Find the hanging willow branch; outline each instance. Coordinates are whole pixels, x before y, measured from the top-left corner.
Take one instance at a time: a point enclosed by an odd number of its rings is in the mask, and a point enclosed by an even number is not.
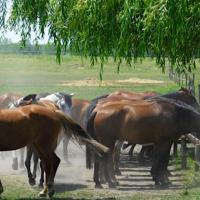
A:
[[[195,58],[199,57],[200,53],[200,0],[13,0],[12,12],[9,21],[11,27],[20,29],[23,38],[29,37],[31,30],[36,31],[39,36],[43,36],[45,27],[49,28],[49,35],[54,41],[57,48],[57,56],[59,60],[63,48],[67,48],[79,55],[90,56],[92,65],[99,57],[101,61],[100,76],[102,79],[103,68],[103,64],[108,57],[113,57],[119,64],[123,59],[129,63],[143,57],[150,56],[155,57],[157,62],[164,70],[166,59],[180,72],[191,71],[195,68]],[[5,18],[1,15],[1,19]]]

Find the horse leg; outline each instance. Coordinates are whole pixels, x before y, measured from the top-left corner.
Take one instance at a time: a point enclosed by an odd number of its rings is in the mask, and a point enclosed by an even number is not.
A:
[[[165,183],[166,185],[170,185],[171,183],[171,181],[169,179],[169,175],[171,175],[170,172],[167,167],[168,167],[170,156],[170,152],[172,144],[171,142],[171,145],[167,153],[166,152],[166,156],[164,162],[164,177]]]
[[[100,170],[99,171],[100,160],[98,159],[100,159],[95,153],[94,158],[94,170],[93,179],[95,183],[95,188],[103,188],[100,182],[99,178],[99,174]]]
[[[56,172],[60,162],[60,160],[56,155],[54,152],[47,152],[46,150],[46,153],[41,151],[42,150],[38,151],[38,149],[37,149],[39,157],[41,158],[41,162],[43,163],[45,174],[45,184],[44,188],[39,194],[40,197],[44,197],[48,194],[50,198],[53,196],[54,192],[55,192],[53,187],[54,185],[54,180]]]
[[[12,169],[14,170],[18,170],[18,163],[17,154],[17,150],[13,150],[12,153],[13,160],[12,161]]]
[[[59,165],[60,163],[60,159],[54,152],[53,155],[53,166],[50,176],[48,186],[48,194],[50,198],[52,197],[55,192],[53,188],[54,183],[54,179]]]
[[[114,173],[114,167],[113,158],[113,154],[109,154],[103,159],[104,163],[104,170],[106,181],[108,182],[109,188],[115,188],[118,183],[117,183]]]
[[[37,173],[37,169],[39,157],[38,158],[37,152],[33,151],[33,160],[34,164],[33,169],[33,178],[36,179]]]
[[[40,188],[43,188],[44,180],[44,167],[41,161],[40,160],[40,165],[41,173],[39,185]]]
[[[1,182],[1,179],[0,181],[0,194],[3,193],[3,186]]]
[[[123,144],[123,142],[121,141],[117,141],[116,145],[115,143],[114,154],[114,170],[116,175],[121,176],[121,172],[119,168],[120,158],[120,154],[121,148]]]
[[[27,170],[29,180],[29,184],[32,186],[36,184],[36,182],[34,178],[32,173],[31,172],[31,160],[33,153],[33,151],[32,146],[27,146],[27,150],[26,155],[25,165]]]
[[[152,166],[151,173],[152,176],[156,186],[165,186],[169,184],[169,180],[166,179],[166,170],[169,160],[169,155],[171,147],[171,142],[161,142],[163,143],[155,144],[154,155],[153,162]]]

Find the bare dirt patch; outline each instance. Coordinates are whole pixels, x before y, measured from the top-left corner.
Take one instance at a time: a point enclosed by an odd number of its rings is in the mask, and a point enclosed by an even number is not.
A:
[[[169,177],[173,184],[169,188],[163,189],[159,189],[155,188],[154,183],[150,175],[150,163],[148,160],[143,163],[140,163],[137,158],[137,152],[132,159],[124,152],[122,153],[121,160],[121,165],[122,176],[117,177],[120,185],[115,189],[111,189],[105,184],[103,185],[104,189],[95,189],[93,180],[93,170],[87,170],[85,167],[85,155],[84,150],[80,148],[71,143],[69,147],[69,153],[71,165],[67,165],[62,159],[62,161],[57,172],[55,181],[56,195],[62,195],[62,193],[68,192],[74,196],[79,198],[80,194],[88,194],[94,197],[89,199],[108,198],[114,198],[123,199],[126,197],[136,195],[171,195],[182,189],[184,181],[180,171],[175,170],[173,166],[168,167],[173,175]],[[13,189],[15,188],[16,180],[17,180],[23,185],[28,185],[26,172],[25,170],[13,171],[7,160],[0,164],[0,177],[2,178],[2,182],[6,189],[6,185],[13,185]],[[28,190],[34,194],[39,191],[37,187],[32,188],[28,186]],[[61,150],[57,152],[60,154]]]
[[[96,79],[90,79],[80,80],[64,81],[60,83],[56,84],[59,86],[73,86],[77,87],[84,86],[95,86],[95,87],[100,85],[103,86],[118,86],[122,84],[162,84],[165,82],[163,81],[153,80],[149,79],[131,78],[123,80],[103,80],[102,82]]]

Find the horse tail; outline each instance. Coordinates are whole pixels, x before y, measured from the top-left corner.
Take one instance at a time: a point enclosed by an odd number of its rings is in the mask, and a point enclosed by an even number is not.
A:
[[[91,115],[97,104],[99,100],[106,98],[108,95],[109,94],[104,94],[106,95],[103,95],[92,100],[91,101],[90,105],[89,106],[86,111],[85,116],[83,121],[84,127],[87,127],[87,125],[91,117]]]
[[[94,119],[96,115],[96,113],[93,113],[90,117],[87,124],[86,130],[89,135],[93,138],[96,139],[96,137],[94,127]],[[92,169],[94,160],[94,156],[91,150],[91,148],[90,150],[87,146],[86,148],[86,168],[88,169]]]
[[[74,137],[76,141],[80,141],[80,140],[90,147],[90,148],[94,150],[94,152],[98,154],[101,157],[108,153],[110,150],[109,148],[101,144],[95,140],[90,136],[75,122],[68,116],[63,113],[62,111],[56,110],[55,112],[57,116],[60,120],[62,124],[65,131],[65,134],[69,135],[70,133]]]
[[[93,157],[92,152],[90,148],[86,146],[86,152],[85,150],[86,160],[86,168],[88,169],[92,169],[93,167]]]

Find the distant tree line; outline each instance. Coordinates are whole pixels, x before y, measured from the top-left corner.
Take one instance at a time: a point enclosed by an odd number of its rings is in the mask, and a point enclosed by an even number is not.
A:
[[[51,43],[45,44],[40,44],[34,45],[36,44],[31,44],[31,42],[30,41],[26,41],[26,45],[24,46],[21,42],[15,43],[13,43],[10,39],[4,38],[0,38],[0,53],[3,54],[26,54],[37,55],[41,54],[54,55],[56,54],[56,50],[55,45]],[[66,52],[67,51],[63,52],[66,53]]]

